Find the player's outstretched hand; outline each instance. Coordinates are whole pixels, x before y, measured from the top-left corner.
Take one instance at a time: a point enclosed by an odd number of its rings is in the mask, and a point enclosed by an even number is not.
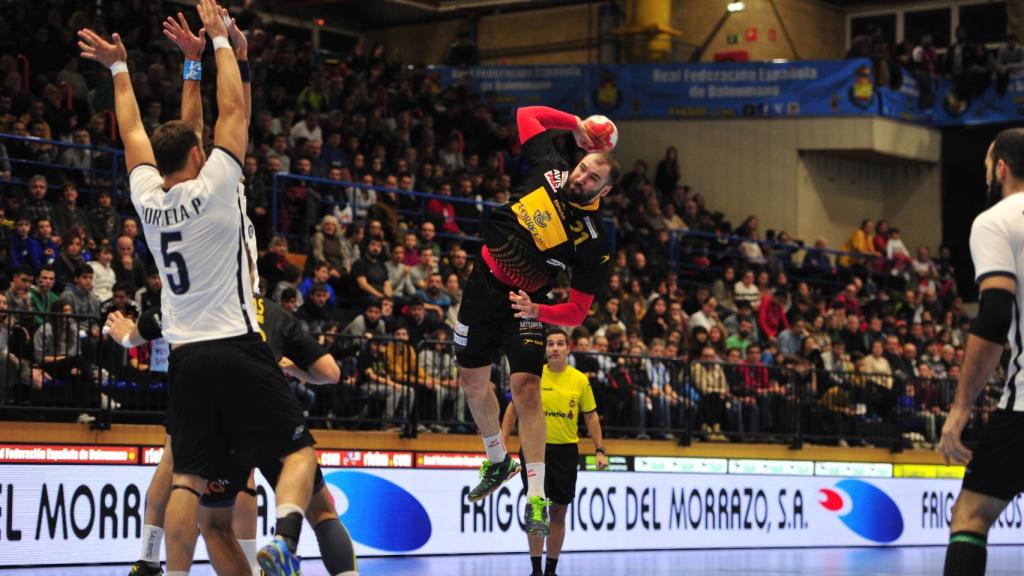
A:
[[[127,54],[120,37],[116,32],[112,36],[112,41],[107,41],[90,29],[86,28],[78,31],[79,40],[78,45],[81,50],[81,57],[95,61],[109,68],[117,61],[127,62]]]
[[[197,34],[193,34],[183,13],[178,12],[176,21],[174,17],[168,16],[163,24],[163,29],[164,35],[182,51],[187,59],[197,61],[201,59],[206,43],[205,28],[201,28]]]
[[[576,119],[577,126],[573,133],[577,146],[585,150],[591,150],[597,147],[596,144],[590,136],[587,131],[583,120],[578,117]]]
[[[197,7],[197,11],[204,27],[208,35],[212,38],[228,35],[227,28],[220,12],[220,8],[214,0],[199,0]]]
[[[524,290],[519,290],[518,293],[513,291],[509,291],[509,297],[512,304],[512,308],[517,311],[515,315],[516,318],[535,319],[539,317],[539,305],[532,303],[528,294]]]
[[[244,54],[247,50],[247,39],[245,35],[239,28],[235,19],[230,16],[227,9],[221,7],[220,12],[223,20],[229,23],[227,28],[229,39],[236,54]]]
[[[939,448],[943,455],[946,464],[969,464],[973,453],[962,444],[962,432],[970,418],[970,411],[954,406],[951,410],[942,430],[942,435]]]

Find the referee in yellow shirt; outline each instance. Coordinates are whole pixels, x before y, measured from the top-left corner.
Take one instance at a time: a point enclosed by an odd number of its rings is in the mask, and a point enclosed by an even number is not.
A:
[[[544,367],[541,382],[541,399],[547,427],[545,462],[545,494],[550,500],[550,532],[547,538],[547,561],[544,572],[541,571],[541,557],[544,550],[545,536],[528,534],[533,576],[556,576],[556,567],[565,536],[565,517],[568,505],[574,500],[579,456],[578,415],[583,414],[589,436],[594,444],[598,469],[606,469],[607,461],[594,394],[587,376],[567,363],[569,354],[568,337],[564,331],[556,329],[548,331],[546,338],[547,363]],[[514,404],[509,403],[502,424],[502,436],[507,439],[517,421],[517,413]],[[520,453],[520,459],[525,462],[525,458]],[[523,480],[525,486],[526,478],[524,473]]]

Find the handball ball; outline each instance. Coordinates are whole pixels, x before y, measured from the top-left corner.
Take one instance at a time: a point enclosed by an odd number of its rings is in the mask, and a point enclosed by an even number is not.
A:
[[[588,152],[608,152],[615,148],[617,144],[618,136],[617,128],[611,120],[602,115],[591,115],[582,122],[588,135],[595,145],[592,149],[588,149]]]

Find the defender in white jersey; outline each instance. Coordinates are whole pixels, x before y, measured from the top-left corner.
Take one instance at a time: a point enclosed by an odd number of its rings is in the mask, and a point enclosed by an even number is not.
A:
[[[161,295],[165,337],[171,342],[169,424],[174,464],[173,491],[166,511],[169,575],[187,574],[194,545],[194,526],[206,527],[198,512],[198,498],[211,478],[224,477],[234,462],[252,466],[280,460],[284,469],[277,487],[277,524],[274,542],[259,552],[260,565],[270,576],[299,573],[298,562],[294,554],[313,483],[316,464],[312,438],[299,407],[271,353],[258,334],[252,296],[245,221],[239,182],[247,138],[248,112],[239,69],[219,7],[213,0],[201,0],[197,11],[216,51],[218,116],[215,129],[215,149],[206,160],[194,128],[184,121],[170,121],[155,130],[152,145],[144,130],[127,71],[126,52],[117,33],[109,43],[90,30],[79,31],[82,56],[103,63],[113,74],[117,120],[123,142],[134,204],[143,222],[145,235],[167,287]],[[251,571],[236,541],[219,530],[203,531],[217,573],[240,574]]]
[[[991,207],[974,219],[970,236],[970,248],[980,292],[978,314],[972,326],[955,401],[943,428],[940,448],[946,460],[967,465],[961,492],[954,506],[944,572],[945,576],[982,576],[985,572],[987,536],[989,531],[1011,499],[1024,490],[1024,328],[1021,322],[1021,311],[1024,306],[1024,286],[1019,282],[1024,276],[1024,128],[1001,131],[990,147],[985,162]],[[992,413],[973,452],[961,443],[961,434],[970,418],[976,398],[998,365],[1008,339],[1010,344],[1010,357],[1006,372],[1008,376],[998,409]]]

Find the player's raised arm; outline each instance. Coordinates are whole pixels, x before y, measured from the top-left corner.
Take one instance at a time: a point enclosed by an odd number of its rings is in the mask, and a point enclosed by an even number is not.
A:
[[[230,22],[227,26],[228,33],[238,64],[243,85],[243,93],[245,104],[246,133],[251,123],[251,114],[252,110],[251,101],[251,91],[250,72],[247,53],[247,39],[245,35],[238,27],[236,20],[230,17],[227,9],[221,8],[221,13],[222,17],[226,22]]]
[[[215,125],[214,144],[232,154],[240,163],[245,154],[247,141],[247,110],[239,68],[228,38],[228,31],[217,4],[212,0],[201,0],[197,8],[204,27],[211,39],[215,52],[217,71],[217,93],[218,117]]]
[[[541,106],[533,106],[517,108],[517,124],[519,133],[520,143],[524,143],[535,136],[548,130],[566,130],[572,132],[578,144],[582,147],[590,143],[590,139],[579,117],[553,108]]]
[[[138,106],[127,68],[127,54],[120,37],[116,32],[112,36],[112,41],[106,41],[90,29],[83,29],[78,32],[79,40],[78,44],[83,58],[95,61],[107,67],[112,72],[115,96],[115,112],[121,138],[124,146],[126,166],[129,173],[140,164],[155,164],[155,159],[151,144],[143,126]]]
[[[179,12],[176,19],[170,16],[163,22],[163,31],[165,36],[183,52],[185,59],[181,108],[181,120],[189,124],[195,132],[199,143],[203,138],[203,118],[201,92],[202,55],[206,44],[205,29],[201,28],[197,34],[193,34],[183,13]]]

